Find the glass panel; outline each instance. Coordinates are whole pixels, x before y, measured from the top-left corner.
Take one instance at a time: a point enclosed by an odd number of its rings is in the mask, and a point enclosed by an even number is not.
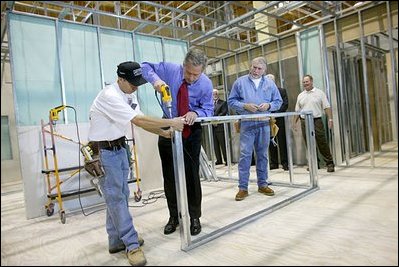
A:
[[[321,60],[322,58],[322,51],[320,45],[319,35],[319,31],[318,27],[317,27],[301,32],[300,39],[302,61],[303,75],[309,74],[313,76],[314,86],[324,91],[325,91],[324,81],[323,76],[323,69]]]
[[[75,108],[79,122],[88,122],[89,112],[90,107],[94,99],[102,87],[101,80],[97,32],[96,27],[78,25],[69,23],[59,23],[62,38],[61,51],[62,65],[64,77],[64,81],[66,100],[66,104]],[[69,117],[70,122],[75,122],[74,116]],[[68,114],[74,115],[72,112]]]
[[[104,83],[109,84],[114,83],[117,79],[117,73],[116,75],[117,65],[126,61],[133,61],[134,56],[133,53],[133,41],[131,33],[115,31],[116,30],[101,29],[100,33],[101,43],[102,66],[103,66]]]
[[[55,23],[53,20],[44,19],[10,13],[9,15],[10,21],[10,48],[12,55],[12,62],[13,84],[16,100],[15,104],[16,118],[17,126],[40,125],[41,118],[47,120],[50,108],[62,104],[59,64],[57,54]]]
[[[8,116],[1,116],[1,160],[12,160],[13,158],[11,146],[10,136],[9,127],[9,123]]]
[[[162,45],[160,38],[152,37],[141,35],[135,35],[135,57],[137,62],[144,62],[144,61],[157,63],[163,61]],[[157,100],[161,101],[160,97],[153,88],[151,84],[148,83],[142,86],[137,90],[137,94],[141,109],[144,114],[157,117],[162,117],[162,110],[158,101]]]
[[[185,56],[187,52],[187,43],[185,42],[175,40],[165,39],[164,40],[165,61],[167,62],[171,62],[181,64],[184,60]]]

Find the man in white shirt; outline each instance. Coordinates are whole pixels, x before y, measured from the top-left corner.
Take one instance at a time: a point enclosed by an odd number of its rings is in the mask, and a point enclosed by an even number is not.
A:
[[[130,264],[136,266],[146,265],[146,259],[140,247],[144,241],[139,239],[137,232],[134,227],[132,218],[128,208],[129,191],[128,184],[129,164],[127,151],[125,147],[125,134],[131,123],[153,133],[171,138],[171,130],[164,130],[160,127],[171,127],[175,130],[183,131],[184,123],[183,118],[161,119],[144,116],[139,107],[136,96],[133,94],[139,86],[147,82],[142,76],[140,64],[130,61],[119,64],[117,70],[118,78],[116,82],[105,87],[96,97],[90,109],[90,125],[88,137],[89,141],[98,146],[100,161],[104,170],[104,175],[99,182],[107,206],[106,221],[106,229],[108,234],[109,252],[114,253],[125,250]]]
[[[327,140],[322,118],[323,115],[326,114],[328,118],[328,127],[331,128],[333,127],[332,113],[331,110],[330,105],[324,92],[321,90],[313,86],[313,77],[310,75],[305,75],[303,79],[303,86],[305,90],[298,95],[296,104],[295,109],[296,112],[307,111],[312,111],[314,119],[315,136],[316,140],[317,146],[326,163],[327,167],[327,172],[335,172],[334,166],[335,167]],[[304,118],[301,118],[301,123],[302,133],[306,143],[305,123]],[[296,121],[299,119],[299,115],[296,119]],[[319,157],[318,160],[319,163]]]

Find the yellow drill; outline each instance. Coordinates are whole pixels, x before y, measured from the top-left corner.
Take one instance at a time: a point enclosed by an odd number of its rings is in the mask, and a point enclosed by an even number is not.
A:
[[[59,112],[65,109],[66,107],[65,105],[61,105],[61,106],[56,107],[50,110],[50,119],[53,121],[57,121],[59,118]]]
[[[168,109],[169,113],[169,118],[172,118],[172,114],[171,110],[172,106],[172,98],[169,86],[165,84],[164,83],[161,87],[161,91],[162,99],[163,103],[165,103],[165,105]]]

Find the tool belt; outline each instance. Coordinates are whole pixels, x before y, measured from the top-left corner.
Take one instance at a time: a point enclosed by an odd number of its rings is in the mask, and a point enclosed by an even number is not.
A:
[[[84,167],[87,172],[92,176],[98,178],[104,176],[104,172],[100,161],[99,158],[95,158],[95,159],[88,161],[86,161]]]
[[[96,178],[100,178],[104,175],[104,171],[101,163],[99,157],[99,151],[98,142],[95,142],[91,141],[81,149],[82,152],[85,157],[85,161],[84,168],[90,175]],[[83,149],[86,149],[87,153],[91,154],[88,156],[83,153]]]
[[[98,147],[99,149],[114,150],[118,150],[125,146],[125,136],[124,136],[117,139],[110,141],[98,141]]]

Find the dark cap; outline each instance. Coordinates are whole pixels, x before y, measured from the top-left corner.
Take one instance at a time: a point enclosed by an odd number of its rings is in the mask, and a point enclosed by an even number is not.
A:
[[[125,79],[130,83],[135,86],[139,86],[144,84],[148,82],[142,77],[142,70],[140,64],[136,62],[128,61],[129,62],[124,62],[119,64],[117,68],[117,75],[120,77]]]

